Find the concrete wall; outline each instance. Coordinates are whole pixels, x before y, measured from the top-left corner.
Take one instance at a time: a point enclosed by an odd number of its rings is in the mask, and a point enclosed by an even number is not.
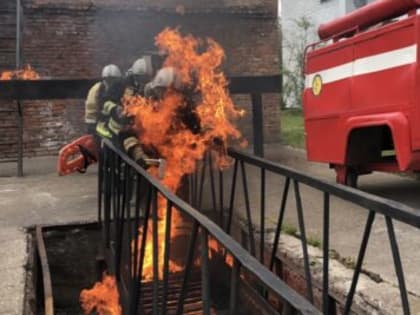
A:
[[[98,77],[104,64],[116,63],[124,70],[128,68],[132,62],[146,51],[154,50],[154,38],[165,26],[179,27],[182,33],[203,37],[213,37],[224,47],[226,55],[225,71],[229,75],[251,75],[278,74],[280,65],[279,54],[279,39],[276,0],[236,0],[198,1],[186,0],[182,1],[168,0],[158,1],[146,0],[142,1],[134,0],[24,0],[23,47],[23,62],[30,64],[44,76],[63,78]],[[83,100],[75,101],[25,102],[24,117],[24,147],[26,156],[55,154],[62,145],[84,132],[83,119]],[[279,95],[265,97],[265,131],[267,141],[276,141],[279,137]],[[16,134],[15,127],[15,117],[13,113],[0,114],[0,131],[11,144],[0,146],[0,158],[14,155],[16,148],[12,143]],[[238,96],[238,104],[248,110],[249,114],[240,124],[240,129],[248,138],[252,140],[250,102],[248,97]],[[4,104],[3,108],[13,108],[14,104]],[[6,130],[1,127],[6,124],[12,127]],[[8,68],[13,68],[15,64],[10,64]],[[0,38],[0,47],[4,44]]]

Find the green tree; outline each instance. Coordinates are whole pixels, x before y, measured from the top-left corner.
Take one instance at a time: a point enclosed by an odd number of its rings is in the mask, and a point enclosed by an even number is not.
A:
[[[291,33],[283,35],[283,61],[282,70],[283,80],[282,101],[282,105],[284,108],[297,107],[302,107],[302,93],[305,86],[304,70],[305,50],[307,46],[314,39],[314,26],[310,19],[304,16],[293,20],[294,29]]]

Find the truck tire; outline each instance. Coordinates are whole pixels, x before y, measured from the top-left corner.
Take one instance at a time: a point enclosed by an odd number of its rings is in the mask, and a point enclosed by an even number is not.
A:
[[[352,187],[353,188],[357,188],[357,184],[359,175],[354,169],[350,168],[348,168],[346,179],[346,186]]]
[[[359,175],[359,173],[353,168],[346,165],[335,165],[333,166],[336,172],[336,182],[340,184],[348,186],[353,188],[357,188],[357,183]]]

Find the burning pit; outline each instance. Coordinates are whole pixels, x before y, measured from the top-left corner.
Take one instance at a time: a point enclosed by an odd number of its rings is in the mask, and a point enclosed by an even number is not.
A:
[[[182,36],[177,30],[165,29],[156,38],[156,45],[160,52],[166,56],[162,70],[171,70],[173,74],[173,83],[163,91],[159,98],[139,96],[127,97],[123,100],[126,111],[134,117],[139,139],[147,153],[155,158],[162,158],[166,160],[166,173],[161,183],[175,194],[180,189],[183,177],[196,171],[198,163],[203,160],[207,152],[211,151],[217,168],[222,169],[230,164],[226,154],[227,143],[229,139],[240,140],[241,135],[231,122],[243,116],[244,112],[235,108],[227,89],[228,82],[221,70],[224,53],[222,48],[212,39],[198,39],[190,35]],[[151,281],[156,270],[159,279],[163,279],[163,268],[165,241],[164,233],[167,222],[166,214],[167,208],[166,199],[157,196],[158,221],[155,226],[150,219],[146,234],[141,227],[137,241],[132,241],[130,250],[133,254],[141,246],[143,238],[147,238],[145,252],[142,280]],[[182,231],[189,231],[191,226],[174,210],[171,223],[172,227],[170,238],[180,255],[183,256],[182,250],[185,246],[185,238]],[[104,303],[102,294],[116,295],[115,291],[100,294],[106,286],[97,285],[93,289],[81,292],[82,304],[87,312]],[[153,249],[152,236],[155,228],[159,237],[158,250],[158,268],[154,270],[152,255]],[[169,262],[169,269],[171,273],[181,272],[185,266],[172,258]],[[110,305],[104,308],[118,310],[118,306]],[[151,168],[149,172],[155,176],[156,169]],[[107,276],[103,281],[111,281]]]

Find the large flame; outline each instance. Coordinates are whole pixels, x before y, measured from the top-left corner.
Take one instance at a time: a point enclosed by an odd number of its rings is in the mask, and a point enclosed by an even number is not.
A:
[[[176,192],[184,175],[196,172],[198,162],[202,160],[208,150],[213,150],[213,155],[219,168],[223,168],[231,164],[226,154],[226,147],[228,139],[240,139],[241,135],[231,121],[242,116],[244,112],[236,109],[229,95],[227,87],[228,82],[220,68],[224,57],[224,52],[220,45],[211,39],[201,40],[189,35],[184,37],[178,31],[171,29],[165,29],[156,38],[156,44],[160,51],[164,52],[167,56],[164,63],[164,67],[173,67],[177,74],[177,85],[183,88],[168,89],[162,99],[158,101],[137,96],[125,99],[126,110],[135,116],[136,125],[139,131],[139,139],[141,143],[157,152],[161,158],[166,159],[167,165],[166,173],[162,183],[172,191]],[[159,199],[159,221],[158,225],[159,245],[159,277],[162,278],[162,269],[164,249],[164,235],[166,202]],[[148,231],[149,236],[146,248],[143,275],[143,279],[151,279],[153,275],[151,224],[149,224]],[[200,127],[197,131],[180,118],[185,110],[193,114]],[[171,232],[171,239],[177,236],[177,225],[181,219],[174,211],[173,223],[174,227]],[[182,269],[175,263],[170,261],[170,271],[174,272]]]
[[[39,75],[30,65],[26,65],[23,69],[10,71],[5,71],[0,74],[0,80],[36,80],[41,79]]]
[[[80,302],[85,314],[89,314],[95,311],[100,315],[122,315],[122,310],[119,304],[119,295],[115,277],[104,274],[102,281],[95,284],[92,289],[86,290],[82,290],[80,297]]]
[[[178,89],[168,89],[164,94],[162,99],[156,100],[139,96],[127,97],[123,100],[126,111],[135,117],[135,126],[138,131],[139,139],[148,151],[154,152],[155,157],[164,158],[166,162],[166,172],[162,182],[170,191],[177,192],[183,177],[196,171],[198,162],[203,160],[206,152],[211,151],[217,167],[221,169],[231,164],[226,154],[227,141],[231,139],[242,140],[240,133],[231,122],[244,115],[244,111],[236,109],[229,95],[227,87],[228,82],[220,68],[224,57],[224,52],[220,45],[211,39],[202,40],[190,36],[182,36],[177,30],[165,29],[155,39],[157,47],[167,55],[163,67],[173,67],[178,74]],[[153,276],[153,248],[152,235],[153,231],[152,220],[149,220],[147,234],[140,227],[138,240],[132,242],[131,248],[133,253],[135,247],[141,247],[142,237],[146,237],[146,244],[142,276],[142,280],[151,280]],[[166,211],[167,205],[165,200],[158,195],[158,261],[159,279],[163,277],[163,262],[165,242]],[[173,211],[172,218],[171,240],[178,236],[181,219],[178,211]],[[172,273],[184,269],[176,262],[170,260],[169,268]],[[193,128],[185,118],[187,112],[200,128]],[[210,251],[216,251],[220,250],[215,242],[210,242]],[[152,168],[148,171],[156,176],[156,169]],[[228,254],[226,262],[231,265],[231,258]]]

